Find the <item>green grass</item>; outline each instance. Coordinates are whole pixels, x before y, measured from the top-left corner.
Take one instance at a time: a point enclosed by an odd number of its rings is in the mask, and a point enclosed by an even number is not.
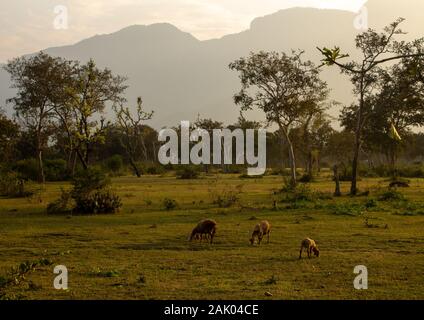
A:
[[[60,188],[70,186],[58,183],[48,183],[41,193],[31,199],[0,199],[0,276],[7,276],[9,270],[25,261],[34,261],[45,258],[54,262],[52,266],[39,267],[26,276],[27,282],[8,287],[5,291],[9,297],[31,299],[424,299],[424,180],[412,180],[410,188],[399,190],[407,197],[403,202],[375,201],[366,209],[365,203],[370,199],[378,199],[378,187],[388,183],[377,179],[363,179],[360,183],[360,190],[372,190],[369,197],[329,199],[324,198],[295,205],[278,201],[277,210],[273,210],[273,201],[284,196],[273,193],[282,187],[282,177],[268,176],[258,179],[242,179],[237,175],[210,176],[194,180],[178,180],[173,176],[122,177],[114,179],[114,185],[125,205],[119,214],[100,216],[48,216],[45,212],[46,205],[59,196]],[[191,230],[199,220],[206,217],[215,219],[219,224],[214,245],[187,242],[187,238]],[[271,243],[258,246],[249,246],[250,231],[262,219],[268,219],[272,225]],[[223,189],[231,190],[237,187],[242,190],[239,203],[229,208],[221,208],[213,204],[213,195]],[[320,258],[298,260],[300,240],[309,236],[317,241],[321,250]],[[67,266],[69,273],[69,290],[63,291],[53,289],[53,267],[60,264]],[[369,274],[369,290],[357,291],[353,287],[355,265],[367,265]],[[332,193],[334,186],[332,181],[323,176],[310,187],[324,193]],[[176,209],[167,211],[163,206],[164,198],[175,199],[179,205]],[[342,192],[347,193],[349,187],[348,183],[342,183]],[[272,293],[272,297],[264,296],[267,291]]]

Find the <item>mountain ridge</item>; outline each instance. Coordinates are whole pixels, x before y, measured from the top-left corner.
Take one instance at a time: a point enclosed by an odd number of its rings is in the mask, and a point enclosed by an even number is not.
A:
[[[158,23],[150,25],[132,25],[109,34],[97,35],[80,41],[72,45],[48,48],[44,51],[52,55],[83,62],[93,57],[99,67],[107,67],[115,73],[128,77],[129,88],[126,95],[129,106],[135,106],[137,96],[142,96],[147,110],[154,109],[156,114],[150,124],[156,128],[175,125],[182,120],[194,120],[198,115],[230,123],[236,121],[239,114],[239,108],[234,105],[233,96],[240,88],[238,75],[227,67],[230,62],[253,51],[276,51],[305,50],[305,58],[310,59],[317,64],[321,58],[316,46],[340,46],[354,58],[354,37],[359,31],[353,28],[354,13],[340,10],[328,10],[309,8],[291,8],[253,19],[249,29],[214,39],[200,40],[169,23]],[[346,76],[341,76],[336,68],[324,68],[322,75],[332,89],[331,99],[350,104],[352,100],[352,88]],[[13,94],[13,90],[8,89],[9,84],[6,72],[0,71],[0,103]],[[257,120],[264,119],[259,112],[253,112],[252,117]],[[339,109],[333,109],[330,114],[337,115]]]

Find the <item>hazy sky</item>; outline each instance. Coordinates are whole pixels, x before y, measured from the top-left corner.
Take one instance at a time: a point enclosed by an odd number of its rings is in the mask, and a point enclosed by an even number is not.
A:
[[[209,39],[241,31],[248,28],[251,21],[256,17],[272,13],[282,9],[297,6],[307,6],[321,8],[333,8],[357,11],[367,0],[36,0],[15,0],[11,1],[1,0],[0,17],[0,62],[4,62],[8,59],[20,55],[30,53],[53,46],[72,44],[78,41],[96,34],[111,33],[132,24],[149,24],[159,22],[169,22],[200,39]],[[55,29],[54,24],[60,14],[54,12],[58,5],[67,8],[68,24],[68,29]]]

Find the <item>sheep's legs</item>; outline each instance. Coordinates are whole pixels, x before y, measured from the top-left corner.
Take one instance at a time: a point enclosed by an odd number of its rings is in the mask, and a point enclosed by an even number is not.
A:
[[[311,246],[308,250],[308,257],[310,260],[311,256],[312,248]]]
[[[304,247],[301,247],[299,257],[299,259],[301,259],[303,248]]]

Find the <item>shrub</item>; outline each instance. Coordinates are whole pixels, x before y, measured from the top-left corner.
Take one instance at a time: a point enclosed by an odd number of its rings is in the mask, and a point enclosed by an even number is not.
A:
[[[71,195],[75,202],[74,213],[81,214],[108,214],[117,212],[122,206],[120,197],[118,196],[108,188],[110,181],[102,172],[97,169],[89,168],[88,170],[80,171],[75,177],[73,181],[73,188]]]
[[[64,191],[62,188],[60,198],[49,204],[48,203],[47,209],[47,213],[50,214],[67,214],[72,213],[74,206],[72,202],[71,192]]]
[[[364,205],[365,207],[365,208],[369,209],[377,207],[378,205],[377,201],[374,199],[370,199],[366,201]]]
[[[177,204],[176,200],[168,198],[166,198],[163,200],[163,204],[165,208],[165,209],[169,211],[174,209],[177,208],[178,204]]]
[[[47,181],[61,181],[68,180],[69,178],[69,174],[68,170],[67,163],[65,160],[61,159],[54,159],[50,160],[46,160],[44,163],[44,169],[45,177]]]
[[[16,165],[14,166],[16,171],[19,175],[23,179],[36,181],[38,178],[39,170],[37,160],[33,158],[28,158],[30,159],[26,159],[17,161]]]
[[[180,179],[197,179],[199,174],[197,170],[190,166],[186,166],[188,167],[184,167],[184,168],[177,171],[177,178]]]
[[[242,185],[237,185],[239,186],[232,187],[228,187],[218,191],[216,190],[211,192],[212,199],[212,203],[219,206],[221,208],[228,208],[232,206],[238,202],[239,201],[239,197],[242,192]]]
[[[27,184],[24,180],[19,178],[15,172],[7,172],[0,175],[0,196],[3,196],[13,198],[31,197],[35,192],[27,190]]]
[[[121,198],[110,190],[98,190],[87,196],[80,198],[76,201],[76,205],[74,209],[75,212],[81,214],[109,214],[116,213],[122,206]]]
[[[330,207],[331,209],[331,213],[335,215],[346,216],[357,216],[361,214],[364,208],[360,205],[355,203],[343,203],[341,204],[337,204]]]
[[[119,155],[113,155],[105,161],[105,165],[108,170],[109,171],[116,174],[120,172],[122,170],[123,166],[123,161],[121,156]]]
[[[314,179],[312,175],[312,174],[305,173],[307,174],[303,174],[299,179],[299,182],[304,183],[309,183],[313,181]]]
[[[157,175],[165,173],[166,170],[161,166],[150,166],[146,168],[146,173],[152,175]]]
[[[378,200],[383,201],[401,201],[405,199],[402,193],[394,189],[390,189],[390,190],[384,192],[379,196]]]

